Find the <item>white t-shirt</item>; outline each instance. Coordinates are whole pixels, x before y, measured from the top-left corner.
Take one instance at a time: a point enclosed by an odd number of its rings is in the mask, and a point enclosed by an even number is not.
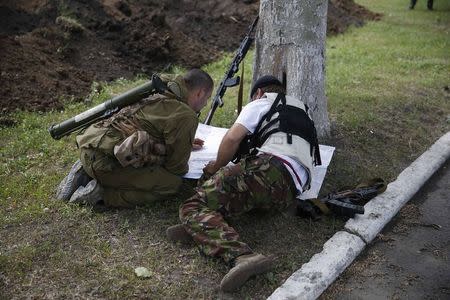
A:
[[[246,105],[242,110],[235,122],[245,127],[252,134],[261,119],[269,110],[273,102],[268,99],[263,95],[263,98],[255,100]],[[303,191],[303,187],[295,175],[296,172],[302,183],[306,183],[308,179],[308,174],[305,168],[298,162],[294,159],[288,156],[272,153],[268,153],[278,157],[288,162],[292,167],[292,169],[289,165],[285,164],[287,170],[289,171],[299,193],[300,195]]]

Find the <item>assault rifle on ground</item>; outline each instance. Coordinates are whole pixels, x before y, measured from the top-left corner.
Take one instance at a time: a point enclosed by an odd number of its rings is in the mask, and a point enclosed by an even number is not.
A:
[[[254,39],[251,35],[257,23],[259,16],[257,16],[251,25],[247,34],[242,41],[234,57],[219,86],[213,99],[211,104],[211,108],[203,124],[209,125],[215,112],[218,107],[222,107],[224,103],[222,99],[228,87],[233,87],[239,84],[241,79],[239,76],[233,78],[239,69],[239,65],[244,58],[250,47]]]
[[[364,206],[368,201],[386,190],[386,184],[381,178],[374,178],[366,183],[358,185],[356,188],[328,194],[328,195],[322,198],[305,200],[298,199],[297,204],[297,214],[304,216],[308,216],[315,220],[319,218],[318,213],[329,214],[332,212],[335,214],[352,218],[357,214],[364,214]]]
[[[104,102],[92,108],[58,124],[53,124],[48,130],[51,136],[55,139],[59,139],[75,131],[85,128],[94,123],[102,119],[108,118],[117,112],[122,108],[131,105],[152,94],[157,93],[164,93],[167,89],[166,84],[155,74],[153,73],[151,81],[145,83],[137,87]]]

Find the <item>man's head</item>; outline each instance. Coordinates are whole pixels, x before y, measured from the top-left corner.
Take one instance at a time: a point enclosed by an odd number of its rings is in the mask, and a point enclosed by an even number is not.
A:
[[[251,93],[251,99],[252,101],[258,99],[262,97],[264,93],[268,92],[269,93],[285,93],[285,89],[283,85],[276,77],[270,75],[266,75],[261,77],[255,82],[255,83],[252,88]]]
[[[199,69],[190,69],[183,77],[188,90],[187,103],[195,112],[199,112],[207,103],[208,98],[210,98],[212,93],[214,84],[212,79],[209,74]]]

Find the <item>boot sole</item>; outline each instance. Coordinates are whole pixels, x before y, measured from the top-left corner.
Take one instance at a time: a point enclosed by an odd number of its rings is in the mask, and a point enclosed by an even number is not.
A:
[[[221,284],[221,290],[224,292],[232,292],[238,289],[245,284],[248,279],[253,276],[264,273],[272,269],[275,262],[275,256],[268,256],[263,259],[253,263],[249,263],[246,265],[238,269],[234,272],[230,272],[223,277]],[[232,276],[232,280],[227,280]]]
[[[82,185],[87,184],[85,176],[87,176],[84,171],[80,160],[77,160],[72,167],[68,174],[61,182],[58,186],[55,197],[56,199],[64,201],[69,201],[74,192],[78,189],[78,187]]]

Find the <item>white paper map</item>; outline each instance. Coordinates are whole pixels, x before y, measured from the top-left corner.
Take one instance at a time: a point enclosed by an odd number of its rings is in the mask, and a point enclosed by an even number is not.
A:
[[[209,125],[201,124],[201,122],[198,126],[195,137],[203,140],[204,142],[202,149],[196,151],[192,151],[189,161],[189,172],[184,175],[183,177],[192,179],[196,179],[200,178],[203,172],[202,170],[209,161],[216,159],[219,146],[222,139],[228,129],[215,127]]]
[[[202,170],[207,163],[212,160],[215,160],[217,155],[218,149],[221,141],[228,129],[224,128],[220,128],[202,124],[199,124],[195,137],[204,140],[204,144],[201,150],[192,151],[189,161],[189,172],[184,175],[185,178],[194,179],[198,179],[202,174]],[[335,149],[335,147],[323,145],[320,145],[320,150],[322,165],[313,167],[312,174],[313,179],[311,185],[311,189],[300,196],[301,199],[305,199],[316,198],[318,195],[326,174],[327,168],[330,162]]]

